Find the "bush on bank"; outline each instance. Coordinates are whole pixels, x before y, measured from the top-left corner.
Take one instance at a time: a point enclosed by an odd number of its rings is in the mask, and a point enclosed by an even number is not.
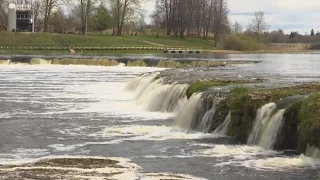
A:
[[[249,37],[242,35],[235,34],[231,34],[227,36],[227,37],[223,42],[223,48],[227,50],[244,51],[251,51],[258,50],[260,49],[260,45],[254,40]]]

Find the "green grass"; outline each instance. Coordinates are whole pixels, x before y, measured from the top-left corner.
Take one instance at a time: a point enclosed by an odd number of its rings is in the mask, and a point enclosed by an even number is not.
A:
[[[15,33],[2,31],[1,33],[0,31],[0,47],[1,45],[4,46],[21,45],[21,46],[25,45],[32,46],[38,45],[45,46],[49,45],[52,46],[61,46],[61,44],[60,42],[54,34],[44,33]]]
[[[179,38],[175,38],[170,36],[162,36],[158,37],[150,35],[143,35],[133,36],[129,35],[119,36],[114,36],[103,34],[90,34],[86,35],[68,34],[60,34],[63,39],[68,42],[71,47],[142,47],[173,47],[192,48],[209,49],[213,49],[212,40],[205,40],[201,38],[196,38],[192,37],[183,39]],[[4,32],[0,32],[0,46],[25,46],[23,45],[32,46],[62,46],[62,45],[54,33],[18,33],[6,32],[2,31]]]

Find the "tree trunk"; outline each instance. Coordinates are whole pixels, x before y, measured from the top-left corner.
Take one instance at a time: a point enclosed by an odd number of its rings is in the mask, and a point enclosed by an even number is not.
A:
[[[48,14],[49,10],[49,0],[44,1],[46,2],[45,6],[45,10],[44,25],[44,32],[48,32],[48,16],[49,12]]]
[[[120,22],[120,0],[117,0],[117,35],[120,36],[121,35]]]
[[[88,30],[88,18],[90,13],[91,5],[91,0],[87,0],[87,5],[86,3],[87,6],[86,7],[85,22],[85,34],[87,34]]]

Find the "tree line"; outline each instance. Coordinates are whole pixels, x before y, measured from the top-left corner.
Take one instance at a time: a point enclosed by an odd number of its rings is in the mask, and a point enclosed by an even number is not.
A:
[[[100,31],[112,28],[115,35],[122,35],[124,27],[128,25],[137,24],[141,23],[141,19],[144,19],[144,15],[141,11],[140,6],[145,0],[33,0],[32,5],[34,9],[35,24],[43,24],[43,32],[49,32],[50,25],[55,27],[55,31],[59,32],[63,32],[65,26],[73,26],[78,28],[82,34],[87,34],[88,29]],[[7,8],[10,0],[0,0],[0,25],[7,25]]]
[[[205,39],[207,39],[209,33],[214,34],[214,39],[217,43],[222,35],[230,31],[229,25],[228,12],[228,7],[227,0],[156,0],[156,4],[155,11],[152,15],[152,19],[157,29],[161,29],[166,29],[166,35],[172,35],[176,37],[184,38],[186,36],[195,35],[199,37],[201,36]],[[157,34],[159,31],[157,30]]]
[[[148,27],[158,36],[163,35],[170,36],[174,38],[196,37],[213,40],[213,45],[217,46],[227,39],[231,35],[242,36],[247,42],[253,40],[258,43],[295,43],[300,42],[307,43],[320,42],[320,33],[313,30],[310,31],[310,35],[302,35],[297,32],[291,32],[288,36],[281,29],[272,31],[268,31],[269,27],[266,21],[266,13],[259,11],[253,13],[252,22],[245,28],[238,22],[230,23],[228,4],[228,0],[155,0],[155,9],[150,17],[151,23]],[[52,31],[50,27],[54,27],[54,32],[65,33],[71,32],[69,27],[75,27],[78,33],[85,34],[89,31],[96,31],[101,32],[108,29],[115,35],[122,35],[130,30],[137,30],[145,25],[145,17],[146,13],[140,8],[146,0],[33,0],[34,16],[36,25],[41,25],[44,32]],[[10,0],[0,0],[0,26],[7,25],[7,8]]]

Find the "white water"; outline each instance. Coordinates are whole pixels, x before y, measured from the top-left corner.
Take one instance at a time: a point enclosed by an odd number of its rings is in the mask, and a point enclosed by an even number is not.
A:
[[[317,159],[320,159],[320,149],[314,146],[308,144],[307,146],[306,155],[309,157]]]
[[[229,124],[231,123],[231,112],[229,112],[229,113],[222,124],[219,126],[218,126],[214,132],[215,134],[226,135],[227,135],[228,131]]]
[[[272,149],[274,145],[276,138],[276,137],[281,126],[284,112],[284,110],[280,110],[278,111],[274,114],[275,110],[276,111],[277,107],[275,103],[269,103],[258,109],[255,121],[253,127],[252,131],[249,136],[247,142],[248,145],[258,145],[264,148],[268,149]]]
[[[136,102],[141,105],[143,105],[145,110],[152,112],[177,112],[186,101],[187,99],[186,95],[186,91],[189,85],[173,84],[163,84],[163,80],[161,78],[156,80],[155,79],[159,73],[155,73],[153,74],[140,76],[128,82],[126,89],[132,91],[136,93]]]
[[[174,122],[173,125],[179,127],[183,128],[188,130],[192,128],[192,124],[196,117],[197,112],[201,102],[202,93],[194,93],[186,103],[181,109],[181,110],[176,117]]]
[[[283,122],[283,116],[285,112],[285,111],[283,108],[282,110],[278,110],[268,121],[268,122],[264,128],[263,126],[263,131],[260,139],[258,143],[259,146],[264,148],[267,149],[273,149],[274,146],[276,141],[277,136],[279,131],[282,126]]]

